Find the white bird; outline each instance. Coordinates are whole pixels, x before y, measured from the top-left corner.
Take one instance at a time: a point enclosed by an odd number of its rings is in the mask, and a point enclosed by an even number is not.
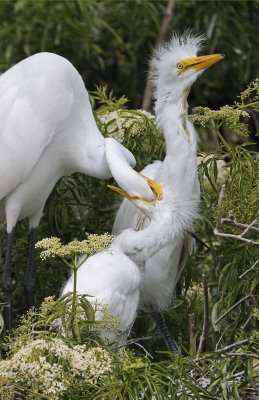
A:
[[[136,317],[136,314],[139,301],[139,295],[140,273],[136,264],[128,257],[115,245],[111,245],[108,250],[96,254],[88,258],[77,271],[77,293],[87,295],[90,302],[97,302],[108,310],[109,314],[118,318],[118,322],[117,331],[107,330],[104,327],[100,332],[101,336],[117,346],[123,346]],[[72,292],[74,283],[73,276],[72,276],[65,285],[62,291],[62,295]],[[102,321],[104,317],[102,310],[95,312],[95,321]],[[82,263],[82,258],[79,258],[78,262]]]
[[[192,124],[188,118],[188,106],[187,99],[191,86],[204,70],[224,57],[220,54],[207,55],[198,57],[197,52],[201,49],[202,38],[189,33],[182,36],[174,36],[169,43],[162,46],[155,54],[151,62],[151,72],[154,86],[155,112],[158,125],[164,133],[166,148],[166,155],[163,162],[158,161],[148,166],[141,173],[158,182],[164,189],[164,199],[154,205],[152,222],[140,211],[136,213],[136,208],[125,198],[117,214],[112,233],[117,234],[127,228],[143,229],[144,234],[147,226],[154,225],[150,235],[156,235],[160,245],[160,250],[154,255],[148,249],[142,261],[142,269],[140,295],[140,302],[142,307],[153,315],[169,350],[176,351],[176,346],[164,322],[163,312],[167,309],[172,299],[175,287],[189,255],[191,251],[193,238],[187,233],[191,231],[193,222],[197,217],[200,195],[200,189],[197,172],[196,133]],[[170,241],[168,242],[168,231],[170,231]],[[125,244],[125,254],[129,254]],[[131,255],[133,260],[137,261],[134,255]],[[124,195],[131,200],[131,196]]]
[[[0,138],[0,217],[5,215],[7,226],[7,247],[3,281],[3,285],[6,301],[11,305],[11,294],[13,289],[11,260],[12,246],[14,239],[14,229],[18,220],[28,218],[30,231],[28,260],[25,278],[25,286],[29,305],[34,303],[34,282],[33,265],[34,247],[36,239],[36,229],[41,218],[46,200],[56,183],[62,176],[79,172],[102,179],[112,177],[106,158],[106,141],[97,128],[93,115],[87,91],[80,75],[69,61],[55,54],[47,53],[38,53],[20,62],[0,76],[0,121],[1,125]],[[135,165],[135,160],[132,154],[115,140],[110,139],[108,144],[126,165]],[[134,187],[138,191],[131,194],[142,196],[148,200],[153,198],[152,192],[145,179],[131,170],[137,183]],[[11,307],[8,307],[6,319],[8,320],[7,329],[11,328]]]
[[[116,347],[120,347],[124,345],[128,335],[136,317],[139,300],[140,272],[138,266],[129,257],[124,254],[121,244],[127,240],[127,252],[135,252],[138,245],[138,252],[143,252],[145,246],[151,244],[146,234],[147,243],[143,240],[140,247],[139,236],[139,232],[129,231],[128,230],[121,233],[112,243],[108,249],[92,256],[83,262],[84,256],[78,259],[78,265],[82,264],[77,271],[76,283],[77,293],[91,296],[88,299],[91,303],[96,301],[107,309],[110,314],[118,318],[118,331],[114,331],[103,328],[99,333]],[[162,188],[153,181],[148,180],[148,183],[154,191],[154,199],[153,203],[161,199]],[[62,295],[73,292],[74,284],[74,276],[72,275],[62,290]],[[95,319],[100,322],[104,317],[103,311],[99,310],[95,312]],[[138,201],[138,208],[145,210],[149,202],[145,203],[142,199]],[[154,249],[157,243],[156,237],[151,236]],[[130,185],[133,190],[135,182],[131,180]],[[123,167],[122,163],[118,160],[119,168]]]

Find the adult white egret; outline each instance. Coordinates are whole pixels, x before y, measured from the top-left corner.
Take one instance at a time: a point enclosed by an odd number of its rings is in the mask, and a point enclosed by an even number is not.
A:
[[[14,238],[14,229],[18,220],[28,217],[29,221],[29,249],[27,267],[25,277],[25,287],[29,305],[34,303],[34,283],[33,262],[34,248],[36,237],[36,228],[40,221],[45,203],[56,182],[64,175],[79,172],[102,179],[111,177],[110,169],[106,160],[105,140],[96,126],[87,92],[82,79],[77,71],[68,60],[55,54],[47,53],[38,53],[22,61],[11,68],[0,77],[0,97],[1,101],[0,114],[1,127],[0,136],[0,216],[5,214],[7,225],[7,246],[3,280],[3,288],[7,302],[11,305],[11,294],[13,289],[11,259],[12,249]],[[135,164],[135,160],[131,153],[117,142],[110,140],[109,145],[113,147],[113,151],[120,156],[126,166]],[[134,187],[140,192],[131,194],[142,196],[148,200],[152,200],[152,192],[146,180],[135,172],[138,185]],[[7,329],[11,329],[11,307],[7,309]]]
[[[151,235],[146,234],[142,241],[138,240],[141,233],[133,230],[128,230],[124,231],[114,239],[109,248],[88,258],[81,266],[78,270],[76,280],[77,293],[89,295],[89,301],[93,302],[97,301],[105,306],[112,315],[118,317],[119,322],[118,327],[119,332],[104,329],[100,332],[101,336],[118,346],[123,346],[136,317],[139,300],[140,272],[138,266],[129,257],[124,254],[124,247],[122,244],[127,240],[127,252],[137,254],[142,258],[142,254],[146,246],[151,246],[155,252],[158,245],[160,249],[160,244],[152,233],[152,225],[146,229],[147,233],[151,229]],[[142,201],[137,205],[141,209],[149,211],[147,204],[154,204],[162,198],[162,188],[155,182],[148,179],[148,183],[154,192],[154,200],[150,202],[146,201]],[[74,276],[72,275],[62,290],[62,294],[73,292],[74,284]],[[95,317],[97,321],[103,320],[103,311],[97,311]],[[123,168],[123,164],[118,156],[117,165],[119,169]],[[128,182],[132,190],[135,185],[134,180]],[[78,261],[79,264],[84,260],[84,255]],[[151,220],[154,215],[150,214]],[[113,151],[110,155],[114,155]]]
[[[164,322],[163,311],[167,309],[173,295],[174,289],[191,250],[193,240],[187,232],[192,230],[192,222],[197,217],[200,194],[200,188],[197,174],[196,133],[192,124],[188,118],[188,108],[187,99],[191,86],[206,68],[221,60],[224,56],[220,54],[197,56],[197,52],[201,49],[202,38],[188,33],[180,37],[174,36],[170,42],[162,46],[155,54],[151,62],[151,70],[154,87],[155,111],[158,126],[163,130],[166,146],[166,155],[163,162],[158,161],[146,167],[142,173],[161,184],[164,189],[164,200],[153,205],[156,216],[152,221],[153,229],[149,231],[151,235],[157,235],[157,239],[160,243],[160,250],[154,255],[150,254],[148,249],[143,260],[141,280],[140,301],[143,308],[152,313],[169,350],[176,351],[176,346]],[[136,212],[135,207],[125,198],[116,217],[112,233],[117,234],[126,228],[131,227],[138,229],[146,228],[150,223],[149,219],[141,212]],[[168,230],[171,231],[171,241],[165,244],[164,237],[168,238]],[[124,194],[128,199],[132,200],[130,195]],[[125,243],[125,253],[129,254],[126,249],[127,243]],[[144,236],[147,229],[143,229]]]

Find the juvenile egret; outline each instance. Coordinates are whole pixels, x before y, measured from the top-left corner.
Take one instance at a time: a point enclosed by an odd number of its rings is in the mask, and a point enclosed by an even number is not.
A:
[[[170,42],[162,46],[155,54],[151,62],[151,71],[154,88],[155,110],[158,125],[164,133],[166,148],[166,155],[163,162],[158,161],[148,166],[141,173],[159,183],[164,187],[164,199],[153,206],[155,215],[151,222],[141,211],[137,212],[135,207],[125,198],[116,217],[112,233],[117,234],[127,228],[143,229],[143,235],[145,235],[146,227],[152,225],[151,235],[157,235],[157,239],[160,243],[160,250],[152,256],[148,249],[142,262],[142,267],[140,295],[140,302],[142,307],[153,315],[169,350],[176,351],[176,346],[164,322],[163,313],[168,307],[172,298],[176,284],[191,251],[193,239],[188,234],[192,229],[192,223],[197,216],[200,196],[200,188],[197,173],[196,133],[192,124],[188,118],[188,108],[187,99],[191,86],[206,68],[221,60],[224,56],[220,54],[197,56],[197,52],[201,49],[202,38],[189,34],[178,37],[174,36]],[[165,244],[164,237],[168,237],[168,230],[171,231],[171,241]],[[131,201],[131,196],[124,194]]]
[[[145,235],[140,245],[139,237],[141,233],[133,230],[126,230],[115,238],[109,248],[88,258],[77,271],[77,293],[90,295],[89,301],[93,302],[97,301],[105,306],[112,315],[118,317],[119,322],[118,327],[119,332],[101,330],[100,335],[118,346],[123,346],[136,317],[139,300],[140,272],[138,266],[129,257],[125,255],[122,244],[127,240],[127,252],[132,253],[141,253],[145,251],[145,247],[151,245],[154,251],[159,243],[154,235]],[[153,190],[155,199],[150,203],[154,204],[162,198],[162,188],[152,180],[148,180],[148,183]],[[72,275],[62,290],[62,294],[73,292],[74,282]],[[97,321],[103,319],[103,311],[97,311],[95,317]],[[144,210],[147,208],[146,203],[142,201],[137,206]],[[128,183],[132,189],[134,186],[134,180]],[[84,256],[78,260],[79,265],[82,261]],[[147,231],[152,228],[151,224]],[[118,166],[121,166],[119,159]]]
[[[62,176],[79,172],[102,179],[112,177],[106,158],[105,138],[101,134],[96,125],[89,100],[88,94],[81,77],[77,71],[68,60],[55,54],[47,53],[38,53],[22,61],[11,68],[0,77],[0,97],[1,101],[0,114],[1,127],[0,138],[0,216],[5,215],[7,224],[7,247],[3,279],[3,288],[7,302],[11,304],[11,294],[13,289],[11,259],[14,236],[14,229],[18,220],[28,217],[29,221],[29,247],[27,267],[25,277],[25,286],[29,306],[34,303],[34,280],[33,265],[34,247],[36,239],[36,229],[40,220],[46,200],[56,183]],[[109,144],[115,153],[119,155],[124,164],[134,166],[135,160],[132,154],[120,144],[111,140]],[[138,193],[132,195],[140,195],[148,200],[152,200],[152,192],[146,180],[136,173],[135,179],[139,182]],[[7,329],[11,328],[11,306],[7,312]]]

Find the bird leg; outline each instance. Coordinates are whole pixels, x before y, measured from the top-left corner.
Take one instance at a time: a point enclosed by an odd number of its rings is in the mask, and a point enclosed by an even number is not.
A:
[[[3,285],[4,299],[7,304],[4,311],[4,317],[6,330],[11,333],[12,325],[12,294],[14,287],[14,282],[12,276],[12,250],[15,234],[15,228],[13,228],[11,232],[7,234],[7,240],[6,253],[4,269],[3,274]]]
[[[35,303],[35,276],[34,271],[35,273],[34,262],[35,247],[37,232],[36,228],[31,228],[29,234],[29,239],[28,254],[27,263],[24,281],[25,294],[28,306],[28,307],[32,307]]]
[[[166,324],[164,316],[162,312],[153,310],[152,312],[151,310],[151,314],[156,323],[158,329],[165,343],[168,350],[174,353],[178,353],[178,348],[176,343],[171,334]]]

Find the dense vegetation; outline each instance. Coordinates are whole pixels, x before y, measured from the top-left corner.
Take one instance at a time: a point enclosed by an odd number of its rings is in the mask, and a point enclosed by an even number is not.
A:
[[[60,301],[48,298],[38,311],[31,310],[9,342],[3,336],[2,353],[3,357],[7,354],[16,377],[14,381],[0,377],[0,399],[11,399],[13,390],[25,391],[28,399],[164,399],[168,398],[195,399],[257,399],[258,356],[256,352],[258,313],[257,303],[258,285],[258,250],[259,186],[258,139],[259,81],[255,80],[237,99],[238,94],[255,78],[259,57],[255,50],[259,43],[255,20],[259,10],[259,1],[246,2],[240,1],[223,2],[219,1],[177,1],[170,28],[181,31],[192,25],[208,37],[205,52],[222,52],[228,57],[220,66],[207,72],[194,86],[190,99],[191,105],[200,106],[193,110],[192,119],[199,133],[199,171],[202,190],[201,217],[196,225],[196,233],[209,248],[198,242],[196,251],[189,261],[177,287],[175,299],[166,316],[169,325],[181,348],[181,355],[168,354],[151,318],[140,315],[132,332],[132,338],[150,337],[140,342],[132,340],[126,352],[117,355],[93,333],[91,323],[93,312],[86,298],[78,298],[78,303],[86,314],[85,324],[79,323],[78,331],[71,338],[68,329],[65,336],[52,323],[58,315],[75,324],[75,315],[71,315],[67,306],[71,298]],[[167,1],[125,1],[103,0],[47,1],[17,0],[0,2],[0,12],[2,23],[0,30],[0,66],[2,71],[26,56],[39,51],[54,51],[68,58],[78,68],[91,92],[91,97],[98,126],[105,136],[115,136],[136,155],[138,171],[152,160],[163,158],[163,135],[156,129],[154,116],[135,110],[140,107],[144,88],[148,58],[156,40]],[[76,174],[60,181],[48,200],[40,227],[39,238],[59,236],[64,244],[76,239],[83,240],[88,233],[104,233],[110,231],[117,207],[118,198],[106,188],[106,182]],[[58,294],[68,272],[60,258],[42,259],[37,251],[37,306],[41,304],[44,298]],[[14,257],[16,287],[15,292],[16,326],[25,308],[22,284],[24,267],[26,261],[27,223],[23,221],[19,224]],[[59,368],[63,368],[63,379],[52,393],[44,374],[30,378],[28,368],[20,371],[16,364],[24,357],[24,366],[44,356],[53,369],[52,382],[60,379]],[[209,320],[203,352],[198,351],[204,320],[204,298],[208,298],[208,312]],[[80,372],[71,361],[72,357],[81,357],[83,351],[85,355]],[[3,258],[5,239],[5,225],[0,230]],[[90,358],[96,368],[90,374],[87,351],[92,351]],[[108,314],[106,324],[111,327],[114,322]],[[63,358],[57,354],[61,346],[63,350]],[[87,381],[83,378],[87,369]],[[46,385],[42,395],[43,381]]]

